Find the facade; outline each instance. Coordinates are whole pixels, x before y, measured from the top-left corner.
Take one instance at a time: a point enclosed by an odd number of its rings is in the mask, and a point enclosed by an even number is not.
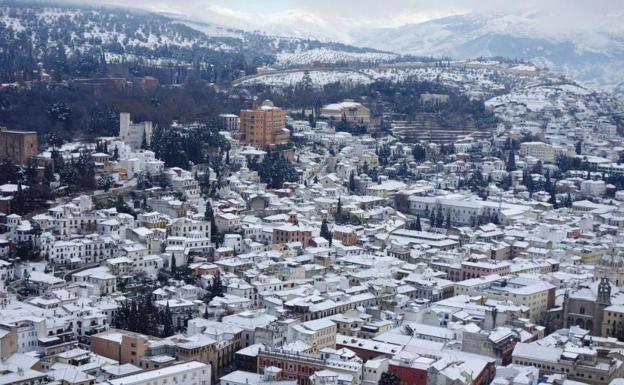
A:
[[[511,329],[503,327],[499,327],[489,332],[481,331],[472,331],[464,330],[462,333],[462,351],[494,357],[497,359],[497,364],[502,365],[509,365],[512,361],[512,354],[518,339],[516,335]]]
[[[247,110],[241,110],[240,115],[240,133],[242,142],[260,149],[273,146],[287,143],[290,134],[286,126],[286,118],[285,113],[282,109],[275,107],[271,101],[266,101],[258,108]]]
[[[30,158],[36,156],[38,153],[38,148],[37,133],[33,131],[13,131],[0,128],[0,159],[8,158],[19,164],[26,164]]]
[[[139,149],[144,141],[148,145],[150,144],[153,130],[152,122],[133,123],[131,120],[130,113],[122,112],[120,115],[120,133],[119,135],[121,140],[133,149]]]
[[[272,366],[277,367],[282,369],[284,379],[296,380],[298,385],[311,385],[310,376],[319,371],[328,370],[341,374],[344,374],[351,377],[350,385],[356,385],[361,383],[362,373],[362,361],[356,356],[352,356],[352,352],[345,349],[337,350],[327,348],[322,350],[320,354],[298,353],[290,352],[278,349],[271,349],[261,350],[258,355],[258,371],[262,372],[267,368]]]
[[[624,340],[624,305],[611,305],[604,309],[602,329],[602,335],[606,337],[614,337],[620,340]]]
[[[564,327],[578,326],[589,331],[594,335],[599,336],[608,329],[613,333],[613,328],[603,324],[603,318],[605,314],[605,309],[611,305],[611,285],[608,278],[604,277],[599,281],[587,286],[578,288],[577,290],[571,292],[567,291],[564,297],[563,308],[563,317]]]
[[[565,375],[568,379],[588,383],[594,385],[609,385],[613,379],[622,377],[622,362],[602,355],[598,351],[591,348],[572,348],[566,349],[544,346],[534,343],[518,343],[515,347],[513,353],[513,365],[533,366],[539,369],[540,375],[558,374]]]
[[[361,125],[368,126],[370,123],[370,110],[361,104],[350,100],[345,100],[345,101],[324,106],[321,110],[321,117],[336,121],[340,121],[343,120],[352,125]]]
[[[292,341],[301,341],[307,343],[311,348],[309,351],[313,353],[318,353],[321,349],[328,348],[335,348],[336,344],[336,334],[337,328],[336,324],[328,319],[324,318],[324,319],[313,320],[292,326]]]
[[[219,128],[226,131],[238,131],[240,126],[240,120],[238,116],[234,114],[220,114],[218,118],[219,124]]]
[[[292,225],[284,225],[273,229],[273,244],[281,244],[295,242],[301,242],[304,247],[308,245],[312,237],[312,230],[308,228]]]
[[[545,163],[553,163],[555,159],[556,152],[552,145],[546,143],[540,142],[525,142],[520,144],[520,155],[525,157],[529,156],[537,159]]]

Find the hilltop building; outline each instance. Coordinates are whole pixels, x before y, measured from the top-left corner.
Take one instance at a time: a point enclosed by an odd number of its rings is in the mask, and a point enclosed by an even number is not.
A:
[[[0,128],[0,159],[9,158],[15,162],[21,164],[26,164],[29,159],[37,155],[37,133],[33,131],[16,131]]]

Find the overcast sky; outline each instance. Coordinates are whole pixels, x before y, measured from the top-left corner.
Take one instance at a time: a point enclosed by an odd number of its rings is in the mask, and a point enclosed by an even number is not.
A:
[[[350,31],[354,29],[376,27],[395,27],[451,15],[469,13],[492,13],[504,15],[531,14],[538,28],[555,32],[566,31],[616,28],[620,31],[624,7],[624,0],[523,0],[519,1],[505,0],[411,0],[132,0],[82,0],[81,3],[93,2],[136,7],[156,11],[175,13],[227,26],[248,29],[259,29],[271,32],[296,32],[326,37],[346,41],[350,39]]]

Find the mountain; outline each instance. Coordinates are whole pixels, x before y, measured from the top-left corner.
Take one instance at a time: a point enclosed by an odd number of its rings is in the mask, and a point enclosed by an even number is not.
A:
[[[94,7],[22,1],[5,1],[0,4],[0,82],[30,80],[39,70],[39,62],[46,71],[58,80],[71,77],[93,77],[107,75],[151,75],[172,83],[182,81],[190,71],[195,71],[204,79],[212,81],[229,81],[243,74],[254,73],[258,67],[269,65],[309,64],[313,62],[365,62],[394,60],[398,55],[336,43],[323,42],[313,39],[285,37],[233,29],[189,19],[143,11],[98,6]]]
[[[541,67],[550,69],[592,86],[601,87],[610,87],[624,80],[624,35],[608,28],[598,29],[580,28],[576,31],[562,29],[558,30],[546,28],[537,15],[529,13],[516,15],[495,15],[473,14],[451,16],[395,28],[356,30],[351,32],[354,45],[380,48],[404,54],[445,57],[461,59],[481,57],[501,57],[526,60]]]

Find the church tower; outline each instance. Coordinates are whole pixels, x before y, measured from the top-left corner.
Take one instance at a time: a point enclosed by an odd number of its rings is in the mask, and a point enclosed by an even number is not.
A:
[[[596,305],[594,319],[595,321],[593,334],[599,336],[602,334],[602,325],[604,316],[604,312],[605,308],[611,305],[611,287],[609,279],[607,277],[603,277],[600,282],[598,286],[598,291],[596,301]]]
[[[598,285],[597,303],[601,305],[607,305],[604,307],[611,305],[611,287],[608,277],[603,277],[600,282],[599,287]]]

